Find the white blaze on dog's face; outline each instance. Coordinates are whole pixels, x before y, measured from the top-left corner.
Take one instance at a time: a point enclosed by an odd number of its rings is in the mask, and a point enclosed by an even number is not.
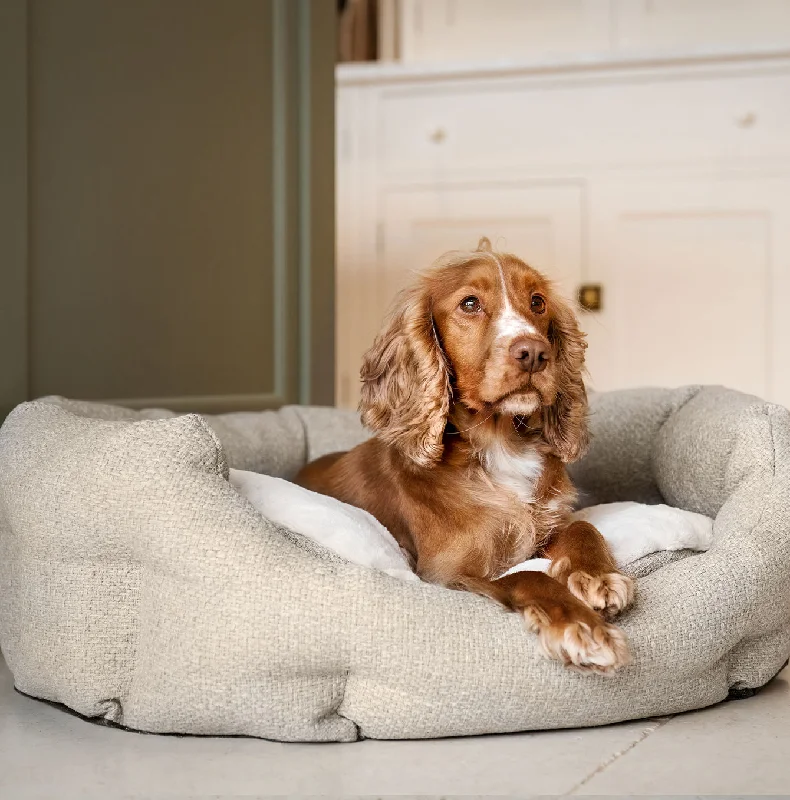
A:
[[[508,414],[529,414],[554,402],[561,383],[561,327],[557,324],[560,318],[565,322],[574,315],[564,300],[558,297],[547,279],[516,257],[484,249],[467,254],[467,258],[439,267],[430,280],[433,316],[442,347],[450,363],[455,387],[455,399],[475,411],[489,409]]]

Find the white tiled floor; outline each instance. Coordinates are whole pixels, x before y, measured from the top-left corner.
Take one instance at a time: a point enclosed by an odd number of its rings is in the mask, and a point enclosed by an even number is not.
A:
[[[790,675],[787,671],[756,697],[685,715],[593,729],[440,740],[391,742],[367,741],[351,744],[285,744],[247,739],[220,739],[147,736],[96,726],[13,692],[11,675],[0,659],[0,798],[55,797],[221,797],[296,794],[359,795],[416,795],[679,794],[790,794]]]

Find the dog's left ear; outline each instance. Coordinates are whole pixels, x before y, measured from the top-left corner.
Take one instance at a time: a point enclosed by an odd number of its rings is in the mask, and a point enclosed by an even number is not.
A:
[[[557,367],[557,394],[554,404],[543,409],[543,436],[554,452],[564,463],[574,462],[585,454],[589,445],[587,396],[583,380],[584,356],[587,345],[584,333],[580,330],[576,316],[571,307],[564,300],[556,299],[552,304],[553,316],[549,330],[549,337],[553,345]]]

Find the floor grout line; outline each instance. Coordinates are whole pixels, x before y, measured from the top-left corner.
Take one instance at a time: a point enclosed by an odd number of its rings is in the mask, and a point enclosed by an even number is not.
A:
[[[623,756],[630,752],[639,744],[674,718],[673,716],[668,716],[655,719],[653,723],[642,730],[638,737],[625,747],[611,755],[590,773],[566,792],[561,796],[569,796],[581,788],[596,776],[600,774]]]

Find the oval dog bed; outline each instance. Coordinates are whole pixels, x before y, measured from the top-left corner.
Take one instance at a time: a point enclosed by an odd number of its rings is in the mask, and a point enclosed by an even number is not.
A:
[[[228,466],[290,477],[307,459],[358,443],[365,437],[354,413],[296,407],[271,412],[202,417],[157,411],[140,412],[55,398],[24,404],[9,415],[0,433],[0,644],[20,692],[66,706],[76,712],[142,731],[199,734],[242,734],[281,740],[348,741],[360,738],[417,738],[595,725],[699,708],[760,687],[779,671],[790,653],[790,422],[787,410],[723,388],[691,388],[600,393],[591,398],[593,444],[589,455],[571,470],[586,504],[628,500],[668,504],[715,517],[713,546],[705,554],[661,553],[638,560],[627,570],[638,579],[636,605],[621,618],[634,662],[611,678],[577,674],[545,659],[520,619],[487,599],[419,582],[408,582],[353,564],[266,520],[227,482]]]

